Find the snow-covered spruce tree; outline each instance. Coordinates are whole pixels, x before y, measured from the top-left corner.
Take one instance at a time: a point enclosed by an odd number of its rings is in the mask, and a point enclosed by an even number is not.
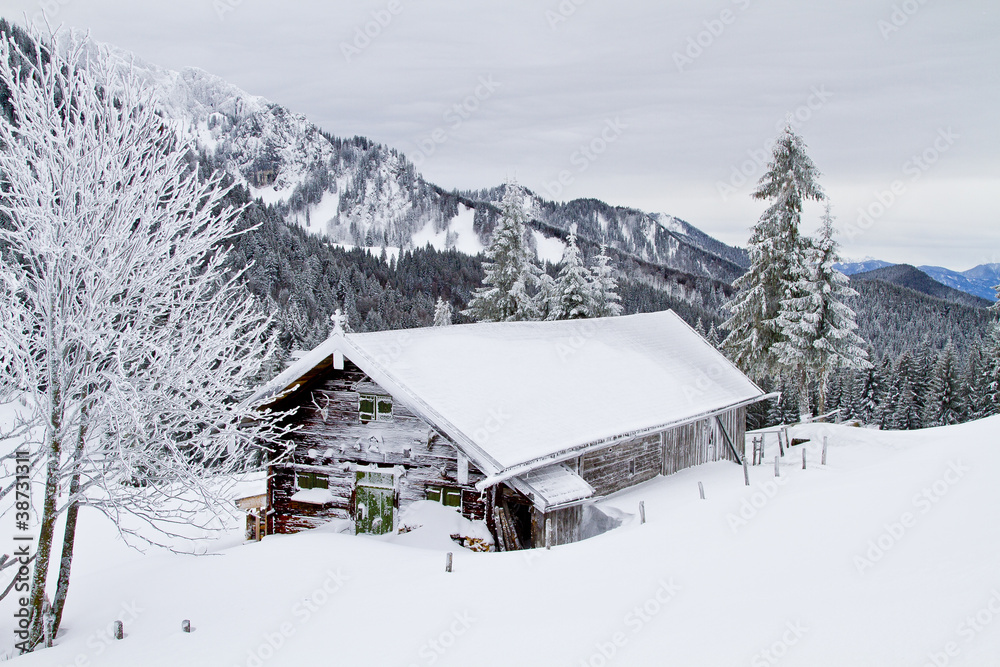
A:
[[[718,331],[715,326],[714,321],[710,326],[706,335],[706,340],[718,349],[721,343],[720,337]]]
[[[982,418],[993,414],[993,406],[989,399],[988,376],[983,356],[985,345],[980,345],[973,348],[969,351],[962,377],[963,392],[966,397],[966,417],[971,420]]]
[[[940,355],[932,373],[924,408],[923,422],[926,427],[942,426],[962,423],[965,409],[958,365],[953,344],[950,340]]]
[[[611,265],[611,259],[607,253],[607,245],[602,243],[599,253],[594,259],[594,263],[591,268],[594,304],[594,317],[606,317],[617,316],[622,313],[621,299],[618,290],[617,282],[614,276],[614,269]]]
[[[539,275],[539,283],[538,290],[535,296],[535,306],[539,320],[548,320],[552,319],[551,315],[558,310],[558,290],[556,280],[545,271],[541,271]]]
[[[804,200],[821,200],[826,197],[816,181],[819,174],[811,159],[806,155],[804,141],[787,126],[774,145],[772,158],[754,193],[753,198],[772,201],[755,225],[748,243],[751,265],[748,271],[734,282],[735,294],[727,305],[730,316],[723,326],[729,333],[722,345],[723,350],[747,373],[758,379],[782,371],[775,345],[787,339],[777,322],[782,300],[788,298],[791,286],[800,279],[805,261],[805,245],[799,233],[799,225]]]
[[[916,406],[922,421],[925,402],[928,395],[932,372],[937,360],[937,355],[925,339],[919,349],[914,350],[910,377]],[[922,422],[920,428],[924,426]]]
[[[879,365],[879,375],[882,381],[881,392],[875,399],[875,410],[873,414],[873,421],[886,429],[891,427],[894,411],[899,398],[901,388],[894,378],[894,361],[887,353],[882,359]]]
[[[576,226],[572,225],[570,229],[567,246],[563,254],[562,265],[555,281],[554,307],[548,318],[553,320],[580,319],[594,317],[595,301],[591,273],[584,265],[577,243]]]
[[[768,404],[766,423],[767,426],[783,424],[783,416],[781,399],[779,398],[771,400]]]
[[[983,343],[983,358],[980,384],[985,395],[983,403],[985,411],[989,414],[994,414],[1000,412],[1000,321],[991,328]]]
[[[799,382],[800,410],[803,415],[809,412],[808,387],[815,385],[820,400],[816,410],[821,414],[825,409],[825,399],[830,374],[837,368],[865,369],[869,364],[865,343],[856,332],[857,326],[855,312],[845,304],[846,300],[858,295],[849,285],[848,278],[832,266],[839,261],[833,227],[833,219],[827,203],[818,240],[808,243],[807,263],[795,269],[799,274],[797,281],[789,287],[788,295],[782,302],[776,321],[784,339],[774,345],[780,367]]]
[[[110,65],[110,56],[86,42],[71,43],[68,38],[32,33],[33,47],[9,38],[0,41],[0,88],[7,88],[12,121],[0,120],[0,249],[0,364],[33,410],[41,441],[33,453],[35,481],[41,488],[36,556],[29,598],[32,614],[30,634],[17,648],[32,651],[46,630],[56,632],[68,590],[80,506],[93,506],[115,520],[123,536],[134,537],[137,524],[153,525],[168,535],[183,528],[221,525],[211,512],[229,508],[220,481],[244,469],[257,447],[280,434],[244,400],[261,363],[273,347],[266,334],[269,323],[244,288],[241,274],[226,273],[226,244],[234,238],[238,211],[222,208],[222,175],[202,181],[187,159],[188,151],[155,112],[152,97],[128,67]],[[56,586],[49,583],[54,550],[61,546]],[[66,516],[61,545],[54,532],[59,517]],[[42,614],[46,599],[52,598],[52,612]]]
[[[986,394],[984,403],[989,415],[1000,412],[1000,318],[992,326],[983,343],[983,367],[981,384]],[[1000,316],[1000,285],[995,288],[999,300],[990,308]]]
[[[908,378],[902,381],[902,385],[893,414],[891,426],[887,424],[882,426],[899,430],[912,430],[922,428],[922,418],[914,397],[914,393],[911,386],[910,380]]]
[[[539,287],[541,269],[535,264],[534,254],[526,243],[523,201],[524,196],[522,188],[514,181],[509,181],[505,187],[505,192],[501,207],[501,216],[492,235],[490,244],[485,253],[483,287],[475,290],[467,308],[463,314],[477,321],[486,322],[519,321],[540,319],[538,305],[535,297]]]
[[[440,297],[438,297],[435,307],[433,322],[433,326],[447,326],[452,324],[452,316],[453,316],[451,304]]]
[[[885,386],[888,380],[883,374],[884,364],[877,366],[873,366],[859,373],[856,378],[855,405],[852,411],[856,417],[866,423],[875,423],[879,416],[879,407],[885,392]]]

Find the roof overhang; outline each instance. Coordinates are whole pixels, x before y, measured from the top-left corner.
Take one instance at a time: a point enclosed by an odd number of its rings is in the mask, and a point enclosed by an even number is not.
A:
[[[532,470],[522,475],[508,479],[509,485],[526,497],[541,511],[545,512],[578,504],[594,496],[595,489],[579,475],[563,463],[548,466]]]

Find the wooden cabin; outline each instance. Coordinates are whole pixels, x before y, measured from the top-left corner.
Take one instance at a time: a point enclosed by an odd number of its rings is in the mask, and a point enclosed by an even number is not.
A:
[[[253,400],[278,411],[296,407],[292,455],[269,469],[266,497],[242,501],[261,521],[256,535],[297,532],[336,519],[350,519],[358,533],[380,534],[398,530],[400,511],[416,500],[430,500],[455,508],[469,519],[485,521],[501,550],[565,544],[580,539],[585,504],[658,476],[717,459],[742,460],[746,406],[763,399],[766,394],[670,310],[622,317],[552,322],[485,323],[369,333],[345,333],[337,319],[331,337],[257,392]]]

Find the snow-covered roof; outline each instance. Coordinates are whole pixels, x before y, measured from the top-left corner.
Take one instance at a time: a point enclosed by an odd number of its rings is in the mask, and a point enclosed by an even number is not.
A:
[[[670,310],[622,317],[546,322],[483,323],[368,333],[335,334],[257,392],[256,400],[279,394],[297,382],[338,351],[365,371],[370,377],[456,443],[489,476],[512,476],[568,458],[581,449],[634,436],[760,400],[766,394]]]
[[[522,492],[544,511],[550,508],[576,502],[594,496],[595,490],[582,477],[562,463],[559,463],[530,471],[510,480],[518,491]]]

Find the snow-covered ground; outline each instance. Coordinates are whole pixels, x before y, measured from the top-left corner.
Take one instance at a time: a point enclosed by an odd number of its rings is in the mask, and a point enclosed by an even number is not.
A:
[[[634,515],[623,527],[573,545],[527,552],[478,554],[455,547],[454,571],[446,574],[440,542],[418,539],[419,549],[396,538],[355,537],[324,529],[242,545],[236,533],[219,540],[205,557],[133,552],[123,547],[109,522],[84,512],[69,602],[57,647],[15,659],[20,665],[222,666],[329,665],[751,665],[996,665],[1000,659],[1000,416],[967,425],[896,434],[828,425],[797,426],[792,435],[813,438],[781,459],[781,478],[774,479],[773,443],[768,446],[769,463],[750,468],[752,486],[744,487],[741,467],[722,461],[656,479],[604,502]],[[11,644],[9,599],[0,616],[0,647]],[[114,619],[125,620],[126,639],[114,642],[107,633]],[[820,466],[821,436],[829,436],[828,466]],[[635,513],[643,500],[648,521],[641,526]],[[181,620],[190,618],[194,632],[181,633]],[[707,498],[699,500],[698,481],[703,482]],[[803,471],[801,449],[807,452],[808,468]]]
[[[486,249],[474,228],[475,209],[459,204],[458,209],[458,214],[450,220],[446,229],[436,230],[433,222],[429,221],[419,230],[413,234],[411,240],[413,247],[421,248],[429,244],[438,250],[446,250],[452,248],[469,255],[476,255]]]

